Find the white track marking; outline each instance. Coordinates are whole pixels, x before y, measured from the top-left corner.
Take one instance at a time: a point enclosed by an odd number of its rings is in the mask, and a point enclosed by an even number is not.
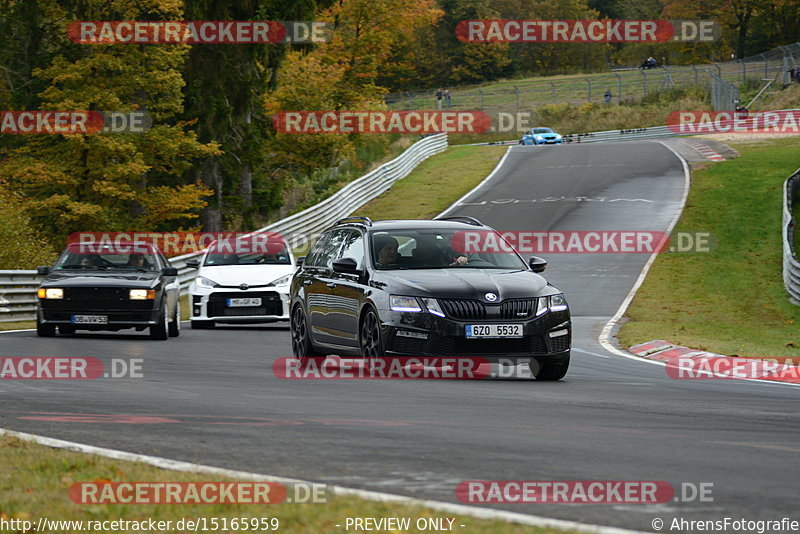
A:
[[[497,520],[538,527],[547,527],[599,534],[642,534],[638,532],[614,527],[587,524],[499,510],[445,502],[419,499],[380,492],[328,485],[334,496],[349,495],[372,501],[418,506],[445,512],[458,514],[480,519]],[[239,480],[251,480],[277,482],[284,484],[310,484],[311,482],[302,480],[227,469],[98,447],[4,429],[0,429],[0,435],[12,436],[49,447],[96,455],[118,460],[139,462],[174,471],[223,476]]]

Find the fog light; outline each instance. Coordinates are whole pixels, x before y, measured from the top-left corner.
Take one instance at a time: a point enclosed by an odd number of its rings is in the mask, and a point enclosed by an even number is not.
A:
[[[563,336],[569,334],[569,330],[567,329],[559,329],[561,330],[551,331],[549,334],[550,338],[553,338]]]

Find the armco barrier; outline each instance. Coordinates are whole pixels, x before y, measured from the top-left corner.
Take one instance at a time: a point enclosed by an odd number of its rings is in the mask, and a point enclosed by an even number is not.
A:
[[[437,134],[426,137],[412,145],[399,156],[347,185],[335,194],[310,208],[257,230],[252,233],[275,232],[280,234],[293,246],[303,246],[303,239],[308,239],[357,209],[390,188],[394,182],[405,177],[422,161],[445,150],[448,145],[447,134]],[[36,300],[35,291],[41,278],[34,271],[22,270],[0,270],[0,322],[35,320]],[[178,270],[183,292],[195,277],[196,270],[186,266],[186,260],[203,254],[198,252],[169,259]]]
[[[785,181],[783,200],[782,232],[783,246],[783,274],[784,284],[791,302],[796,305],[800,305],[800,265],[795,254],[794,243],[795,220],[793,216],[793,208],[797,197],[797,193],[800,188],[800,168],[799,170]]]

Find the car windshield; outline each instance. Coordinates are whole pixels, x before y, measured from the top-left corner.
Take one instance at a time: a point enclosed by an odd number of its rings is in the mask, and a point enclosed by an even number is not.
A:
[[[129,270],[152,271],[158,270],[158,263],[154,255],[150,252],[134,252],[118,250],[111,248],[104,248],[91,251],[75,249],[68,249],[62,253],[55,266],[55,270],[69,270],[73,269],[86,270]]]
[[[203,265],[208,266],[250,265],[290,265],[291,261],[289,253],[285,245],[281,245],[281,247],[273,252],[272,250],[265,254],[220,254],[210,253],[206,255]]]
[[[554,131],[550,128],[534,128],[532,131],[533,134],[537,134],[554,133]]]
[[[468,245],[472,243],[470,231],[452,229],[442,230],[412,229],[408,230],[376,231],[370,234],[373,265],[380,270],[411,269],[451,269],[462,268],[499,269],[526,269],[526,265],[516,252],[508,246],[491,248],[486,246],[482,251]],[[473,232],[482,236],[490,233],[505,244],[496,232],[484,230],[477,230]]]

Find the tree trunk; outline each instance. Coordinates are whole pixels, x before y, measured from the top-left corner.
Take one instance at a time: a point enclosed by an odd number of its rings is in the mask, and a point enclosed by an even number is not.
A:
[[[219,171],[219,166],[217,160],[211,158],[206,160],[202,163],[202,167],[198,170],[202,183],[215,191],[214,197],[202,211],[200,218],[204,231],[215,232],[221,231],[222,227],[223,185],[222,178]]]

